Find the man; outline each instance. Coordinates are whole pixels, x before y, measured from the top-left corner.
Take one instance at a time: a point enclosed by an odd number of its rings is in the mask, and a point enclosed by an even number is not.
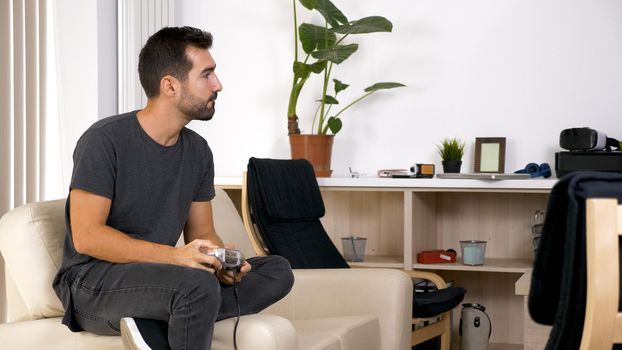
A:
[[[211,201],[214,196],[214,171],[211,149],[203,138],[184,126],[193,120],[210,120],[214,114],[216,98],[222,87],[215,72],[216,65],[209,51],[212,35],[195,28],[163,28],[148,39],[139,56],[139,77],[149,101],[144,109],[103,119],[97,122],[82,135],[74,150],[74,166],[66,210],[66,236],[63,263],[54,281],[54,288],[65,309],[64,323],[73,331],[85,330],[99,335],[118,335],[121,331],[126,348],[138,348],[146,342],[151,348],[194,349],[209,350],[215,321],[238,315],[234,290],[239,298],[239,313],[244,314],[256,313],[286,295],[293,285],[293,276],[287,260],[276,256],[250,258],[236,272],[223,269],[219,259],[203,253],[224,245],[214,228]],[[186,246],[174,247],[183,229]]]

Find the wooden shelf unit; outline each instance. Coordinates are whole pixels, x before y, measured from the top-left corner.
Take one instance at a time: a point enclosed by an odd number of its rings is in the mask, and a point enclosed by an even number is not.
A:
[[[403,269],[403,257],[396,255],[366,255],[363,262],[349,262],[350,267],[363,267],[386,268],[396,268]]]
[[[509,273],[525,273],[533,266],[533,259],[517,259],[495,258],[485,258],[484,265],[475,266],[463,265],[460,258],[458,258],[456,263],[430,264],[419,264],[417,263],[413,264],[413,269],[426,270],[432,270],[443,271],[441,270],[466,271],[492,272]]]
[[[548,194],[557,180],[530,179],[526,180],[502,180],[394,179],[370,177],[365,178],[318,178],[326,209],[322,223],[336,247],[341,250],[341,238],[353,235],[367,238],[365,262],[350,263],[354,267],[373,267],[432,270],[457,285],[468,289],[464,301],[484,304],[493,324],[492,343],[523,344],[523,298],[514,294],[514,284],[533,264],[532,227],[535,210],[545,210]],[[423,250],[453,248],[461,256],[459,240],[487,240],[485,263],[480,266],[463,265],[460,261],[450,264],[420,264],[416,262],[416,253]],[[240,194],[241,178],[216,178],[216,185],[228,189],[233,199]],[[454,332],[457,332],[460,313],[459,307],[453,311]]]

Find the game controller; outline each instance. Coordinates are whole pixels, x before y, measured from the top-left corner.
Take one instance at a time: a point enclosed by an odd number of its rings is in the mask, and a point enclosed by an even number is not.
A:
[[[237,270],[243,265],[245,260],[243,254],[240,250],[224,248],[214,248],[205,254],[216,257],[221,263],[223,268],[227,270]]]

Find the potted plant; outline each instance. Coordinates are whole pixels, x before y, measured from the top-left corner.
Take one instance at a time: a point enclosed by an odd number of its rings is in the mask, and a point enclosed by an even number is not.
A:
[[[436,146],[442,160],[443,171],[446,173],[459,173],[461,166],[465,148],[465,143],[457,138],[444,138],[440,144]]]
[[[350,86],[337,79],[332,79],[332,92],[328,92],[333,68],[348,59],[359,48],[357,43],[346,44],[342,42],[350,35],[358,35],[379,32],[392,32],[392,23],[383,17],[377,16],[365,17],[351,22],[330,0],[298,0],[306,9],[318,11],[325,20],[323,27],[305,22],[298,27],[296,9],[296,0],[292,0],[293,4],[295,56],[293,66],[293,78],[288,107],[288,131],[293,159],[300,158],[308,159],[313,165],[317,176],[331,176],[330,163],[333,138],[342,128],[342,113],[352,106],[380,90],[405,86],[395,82],[382,82],[373,84],[364,89],[363,94],[341,108],[336,108],[340,103],[337,98],[339,93]],[[298,126],[297,104],[301,91],[311,74],[323,74],[323,85],[314,118],[311,134],[302,134]],[[299,44],[305,54],[299,56]],[[333,107],[338,110],[333,113]],[[303,60],[298,59],[304,56]]]

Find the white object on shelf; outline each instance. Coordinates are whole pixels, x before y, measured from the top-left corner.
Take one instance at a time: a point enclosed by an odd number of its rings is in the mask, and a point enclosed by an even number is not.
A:
[[[468,265],[483,265],[484,261],[485,252],[486,246],[486,241],[472,240],[464,240],[460,242],[461,246],[462,260],[463,264]]]

